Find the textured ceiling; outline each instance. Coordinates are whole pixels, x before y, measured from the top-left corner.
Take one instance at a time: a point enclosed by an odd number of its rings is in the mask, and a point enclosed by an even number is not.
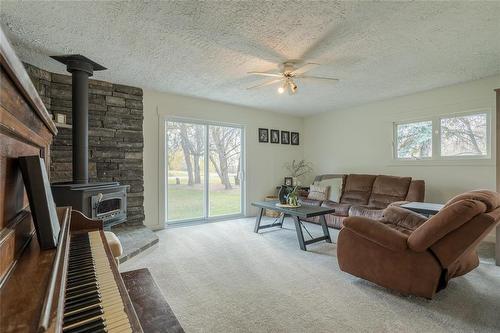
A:
[[[107,67],[108,71],[96,73],[95,78],[152,89],[277,111],[303,115],[332,110],[493,75],[500,72],[500,2],[277,2],[211,2],[178,1],[174,2],[37,2],[1,2],[1,24],[23,60],[56,72],[64,72],[63,66],[50,59],[49,55],[80,53]],[[261,82],[263,78],[248,76],[245,72],[273,70],[286,59],[301,59],[322,64],[309,73],[340,78],[339,83],[300,82],[298,95],[277,94],[275,86],[247,92],[246,87]]]

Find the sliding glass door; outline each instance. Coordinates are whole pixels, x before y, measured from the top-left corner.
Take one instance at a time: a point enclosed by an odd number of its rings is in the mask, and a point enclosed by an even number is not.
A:
[[[208,216],[210,217],[239,214],[242,212],[241,201],[241,168],[242,164],[241,151],[241,128],[213,125],[208,125],[209,158],[210,160],[208,174],[209,191],[208,196]]]
[[[204,189],[205,173],[205,126],[197,124],[193,124],[181,122],[167,122],[167,165],[168,169],[167,196],[167,220],[191,220],[205,217],[205,193]]]
[[[166,219],[168,223],[201,220],[240,215],[242,214],[243,182],[243,149],[242,140],[243,132],[241,127],[210,123],[194,122],[179,120],[166,122],[166,141],[167,146],[166,167],[167,180],[166,185]]]

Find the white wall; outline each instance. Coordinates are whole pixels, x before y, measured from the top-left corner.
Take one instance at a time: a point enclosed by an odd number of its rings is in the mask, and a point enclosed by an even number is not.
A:
[[[305,118],[303,139],[305,159],[314,162],[316,173],[362,173],[410,176],[416,179],[424,179],[426,183],[426,202],[444,202],[453,196],[467,190],[482,188],[495,190],[495,93],[493,89],[500,88],[500,75],[488,78],[436,89],[429,91],[368,104],[343,110],[329,112]],[[393,122],[418,119],[437,115],[468,111],[483,108],[490,109],[492,117],[492,159],[471,161],[435,162],[431,161],[402,163],[392,160]]]
[[[426,181],[426,202],[444,202],[453,196],[467,190],[480,188],[495,189],[495,94],[493,89],[500,88],[500,75],[441,88],[337,111],[333,111],[303,118],[206,100],[152,91],[144,91],[144,136],[145,204],[146,224],[154,229],[159,226],[159,166],[158,121],[163,115],[239,124],[245,126],[247,193],[246,200],[247,216],[255,215],[256,211],[249,203],[271,193],[286,174],[282,164],[290,160],[303,158],[314,163],[315,174],[330,173],[364,173],[409,176]],[[433,116],[467,111],[476,109],[487,109],[491,111],[492,135],[491,159],[470,161],[448,161],[402,162],[394,161],[392,157],[393,122],[420,119]],[[294,146],[257,143],[257,131],[259,127],[296,131],[301,133],[301,146]]]
[[[165,115],[169,116],[214,121],[243,125],[245,129],[246,159],[246,216],[255,215],[256,211],[250,204],[253,200],[261,200],[267,195],[274,193],[275,186],[281,183],[286,175],[283,164],[294,159],[303,159],[303,145],[296,146],[266,143],[258,143],[258,127],[295,131],[300,132],[302,141],[303,119],[298,117],[206,100],[146,90],[144,94],[144,181],[145,191],[144,195],[145,219],[145,224],[152,228],[160,228],[159,217],[159,193],[161,185],[159,179],[159,141],[158,124],[160,119]]]

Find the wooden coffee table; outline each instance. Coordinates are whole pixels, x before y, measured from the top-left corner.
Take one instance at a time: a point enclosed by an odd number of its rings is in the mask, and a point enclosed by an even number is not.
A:
[[[259,201],[251,203],[254,206],[260,208],[259,214],[257,216],[254,231],[256,233],[262,229],[279,226],[282,227],[285,216],[290,216],[293,218],[300,248],[305,251],[307,245],[321,241],[332,242],[324,214],[330,214],[335,212],[335,209],[331,208],[304,205],[296,208],[281,207],[277,206],[278,201]],[[300,219],[319,216],[321,225],[323,230],[323,236],[312,238],[308,240],[304,240],[304,237],[302,229],[303,225]],[[265,209],[277,211],[281,213],[280,219],[279,223],[274,223],[266,225],[261,225],[261,220]]]

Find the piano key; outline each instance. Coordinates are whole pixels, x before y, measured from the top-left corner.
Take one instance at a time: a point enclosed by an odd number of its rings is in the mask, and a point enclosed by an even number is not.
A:
[[[97,320],[93,322],[81,326],[77,328],[65,331],[65,332],[72,333],[81,333],[92,332],[100,330],[105,328],[106,326],[103,320],[101,319],[102,320]]]
[[[66,291],[69,292],[76,290],[78,290],[84,288],[88,286],[97,285],[97,283],[94,279],[93,281],[82,284],[79,284],[73,287],[67,288]]]
[[[81,264],[93,262],[93,259],[88,257],[82,256],[83,257],[74,258],[73,260],[69,261],[69,266],[74,267],[78,266],[79,265],[83,265]]]
[[[100,292],[100,291],[97,285],[92,285],[94,286],[90,286],[84,289],[78,290],[73,291],[65,294],[65,297],[69,299],[71,297],[81,295],[85,295],[89,292],[94,291]]]
[[[105,327],[98,327],[89,328],[88,332],[100,331],[115,332],[132,332],[130,322],[119,290],[99,231],[95,231],[84,234],[78,234],[71,238],[67,282],[66,298],[64,319],[65,321],[64,332],[81,333],[87,333],[87,328],[81,325],[87,325],[88,317],[96,313],[90,310],[102,309],[102,320]],[[91,293],[92,288],[96,290],[99,294]],[[78,318],[84,320],[73,323]],[[78,329],[77,332],[72,331]]]
[[[69,263],[71,264],[80,262],[85,261],[92,261],[92,258],[89,258],[90,254],[91,256],[91,252],[86,252],[78,255],[73,256],[69,258]]]
[[[68,265],[68,278],[72,278],[76,277],[80,274],[82,274],[86,272],[90,272],[95,271],[95,262],[89,262],[91,263],[87,263],[70,267]]]
[[[68,330],[72,330],[72,329],[81,327],[84,325],[95,322],[96,321],[104,321],[103,316],[101,315],[99,315],[92,318],[88,318],[88,319],[77,322],[70,325],[63,325],[63,332],[68,332]]]
[[[99,298],[92,298],[94,299],[89,299],[85,301],[67,306],[64,307],[64,313],[69,313],[79,308],[94,305],[100,305],[101,301],[101,299]]]
[[[71,325],[76,323],[81,322],[87,319],[102,315],[104,313],[102,309],[103,308],[93,308],[73,315],[63,317],[63,321],[64,325]]]
[[[77,308],[70,311],[65,311],[64,313],[64,317],[72,316],[73,315],[89,310],[97,308],[103,309],[100,303],[99,302],[95,302],[94,304],[87,305],[83,305]]]
[[[85,272],[81,274],[81,275],[73,277],[72,278],[67,280],[67,289],[69,285],[73,285],[74,286],[79,284],[83,284],[84,282],[88,280],[92,280],[95,281],[97,277],[96,278],[95,272]]]
[[[70,279],[67,279],[67,283],[68,285],[76,283],[78,283],[81,281],[88,279],[96,279],[96,277],[95,272],[86,272],[79,276],[76,276]]]
[[[83,270],[79,272],[80,273],[67,278],[67,283],[75,282],[84,278],[95,276],[95,272],[94,268],[90,268],[92,269]]]
[[[92,296],[94,295],[97,297],[101,296],[100,295],[98,291],[89,291],[78,295],[70,296],[65,298],[67,302],[68,301],[71,301],[75,300],[76,301],[80,299],[80,298],[84,298],[88,296]]]
[[[91,297],[85,297],[80,299],[76,299],[74,300],[70,303],[65,304],[64,310],[64,314],[65,316],[74,311],[88,306],[92,306],[96,304],[101,305],[102,303],[102,298],[99,296],[95,296]]]

